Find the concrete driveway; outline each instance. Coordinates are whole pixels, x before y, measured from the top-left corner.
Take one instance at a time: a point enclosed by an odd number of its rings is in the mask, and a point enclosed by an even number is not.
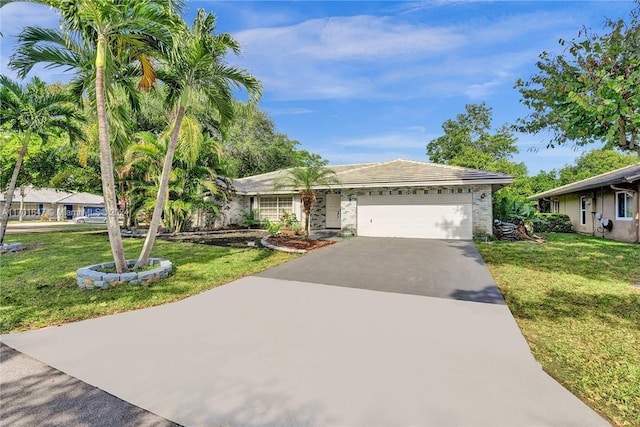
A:
[[[445,242],[355,238],[329,247],[258,276],[249,277],[172,304],[30,332],[2,336],[3,343],[128,402],[185,426],[605,426],[606,422],[539,369],[506,305],[460,300],[460,292],[482,292],[494,282],[487,283],[487,272],[471,246]],[[470,269],[467,277],[438,279],[429,256],[419,255],[429,244],[449,252],[444,261],[454,270]],[[349,258],[339,265],[352,270],[340,281],[335,258]],[[417,292],[426,286],[436,298]],[[393,264],[412,259],[424,262]]]

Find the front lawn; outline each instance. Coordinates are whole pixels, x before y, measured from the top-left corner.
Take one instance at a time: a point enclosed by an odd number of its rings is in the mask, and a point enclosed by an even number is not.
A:
[[[68,231],[59,232],[7,235],[7,242],[21,241],[30,250],[0,256],[0,333],[33,329],[157,305],[179,300],[245,276],[253,274],[291,259],[297,255],[254,248],[231,248],[179,242],[157,241],[151,255],[170,259],[176,268],[173,276],[150,287],[124,285],[106,290],[80,290],[76,284],[75,272],[78,268],[112,259],[106,232],[81,232]],[[125,239],[125,248],[128,259],[137,257],[142,244],[142,239]]]
[[[615,425],[624,426],[640,426],[640,290],[632,285],[640,286],[640,245],[627,244],[574,234],[549,234],[547,243],[510,242],[478,243],[478,247],[530,346],[534,355],[548,373]]]

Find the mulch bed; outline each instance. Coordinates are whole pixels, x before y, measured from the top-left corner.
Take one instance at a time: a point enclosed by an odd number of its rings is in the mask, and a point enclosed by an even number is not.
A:
[[[326,240],[307,240],[302,238],[290,237],[271,237],[267,239],[267,242],[271,244],[279,247],[283,247],[295,249],[302,249],[310,251],[335,243],[334,241]]]

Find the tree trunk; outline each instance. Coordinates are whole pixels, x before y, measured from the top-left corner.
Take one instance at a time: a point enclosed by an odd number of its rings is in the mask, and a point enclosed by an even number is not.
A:
[[[125,272],[127,268],[122,239],[118,218],[118,210],[116,197],[112,155],[109,138],[107,113],[106,111],[104,74],[105,68],[106,42],[103,37],[99,36],[96,59],[96,97],[101,174],[102,186],[107,218],[107,226],[110,244],[115,263],[116,271],[119,273]]]
[[[0,215],[0,245],[3,244],[10,213],[12,201],[17,182],[18,175],[24,158],[26,154],[31,133],[26,131],[21,149],[19,152],[8,189],[5,195],[5,203],[2,211]]]
[[[310,237],[310,214],[311,210],[309,206],[308,210],[306,207],[305,210],[305,228],[306,238],[309,239]]]
[[[174,126],[165,157],[157,196],[150,225],[139,257],[134,268],[140,268],[145,266],[148,262],[148,258],[155,242],[158,228],[160,223],[164,205],[167,197],[169,181],[174,155],[181,126],[186,110],[185,106],[180,106],[175,121]]]
[[[19,221],[22,222],[23,222],[24,218],[24,205],[25,191],[24,186],[21,186],[20,191],[21,198],[20,200],[19,217]]]

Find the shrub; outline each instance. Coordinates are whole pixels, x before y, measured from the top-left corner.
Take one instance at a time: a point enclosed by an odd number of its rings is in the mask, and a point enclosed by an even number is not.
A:
[[[569,233],[573,231],[571,221],[568,215],[557,213],[537,213],[536,217],[541,220],[534,222],[534,232],[546,232]]]
[[[252,228],[257,228],[261,226],[262,222],[259,218],[259,213],[258,209],[254,209],[250,211],[242,211],[243,220],[243,224],[247,227]]]
[[[280,221],[274,222],[267,220],[265,222],[265,226],[269,234],[274,237],[279,236],[291,236],[299,233],[302,231],[300,223],[297,219],[294,213],[287,213],[286,211],[282,211],[282,214],[280,218]]]

